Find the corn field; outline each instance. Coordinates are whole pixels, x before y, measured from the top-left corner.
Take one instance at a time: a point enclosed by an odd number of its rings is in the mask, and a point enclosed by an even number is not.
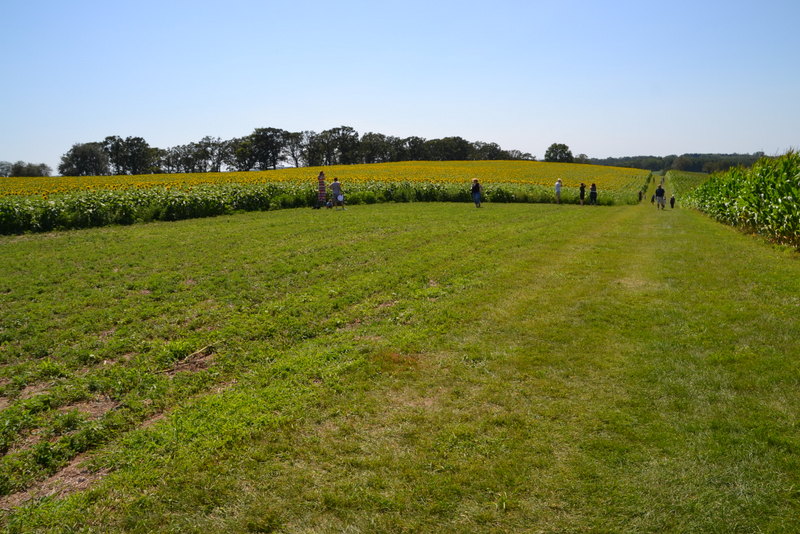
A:
[[[690,196],[690,203],[717,220],[743,229],[761,234],[776,242],[787,244],[800,248],[800,154],[792,151],[778,158],[762,158],[751,169],[733,168],[726,172],[712,175],[705,183],[695,189]]]

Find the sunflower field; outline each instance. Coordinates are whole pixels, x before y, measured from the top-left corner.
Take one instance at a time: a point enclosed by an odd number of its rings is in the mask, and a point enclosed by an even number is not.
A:
[[[266,210],[313,206],[317,198],[317,174],[324,170],[328,182],[337,177],[343,185],[347,204],[387,202],[470,202],[470,182],[476,177],[483,185],[487,202],[554,202],[553,185],[558,177],[563,181],[562,202],[578,202],[578,185],[597,183],[600,204],[632,204],[638,201],[638,192],[645,189],[651,177],[647,170],[577,164],[520,161],[455,161],[450,162],[412,162],[292,168],[268,171],[120,176],[12,178],[0,178],[0,232],[5,234],[144,222],[156,220],[174,220],[234,213],[240,211]]]

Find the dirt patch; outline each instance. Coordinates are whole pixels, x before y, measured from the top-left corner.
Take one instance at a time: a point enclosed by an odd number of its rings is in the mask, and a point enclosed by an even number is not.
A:
[[[406,370],[416,368],[420,365],[419,355],[413,354],[409,355],[389,350],[373,353],[370,358],[379,365],[383,371],[387,371]]]
[[[362,324],[362,319],[358,318],[357,318],[351,322],[340,328],[340,330],[351,330],[359,328]]]
[[[76,492],[86,490],[96,482],[106,476],[110,471],[109,469],[93,470],[87,466],[88,455],[84,454],[76,457],[66,466],[50,477],[36,484],[24,491],[9,495],[0,497],[0,509],[6,510],[18,507],[32,499],[48,497],[62,498]]]
[[[0,410],[3,410],[9,406],[11,402],[7,397],[0,397]]]
[[[107,397],[101,397],[101,398],[78,402],[60,407],[57,411],[64,413],[69,411],[76,410],[86,415],[89,420],[97,420],[117,406],[118,403]]]
[[[42,393],[46,392],[52,384],[51,382],[42,382],[28,385],[20,392],[19,399],[22,400],[30,398]]]
[[[111,328],[111,329],[104,331],[100,332],[98,335],[99,340],[104,341],[108,339],[110,337],[116,332],[116,328]]]
[[[216,351],[214,345],[208,345],[175,363],[173,367],[165,371],[166,374],[172,376],[179,372],[195,372],[206,369],[211,365]]]
[[[395,300],[391,300],[393,301],[387,301],[380,304],[376,307],[379,309],[387,308],[395,306],[399,301]]]

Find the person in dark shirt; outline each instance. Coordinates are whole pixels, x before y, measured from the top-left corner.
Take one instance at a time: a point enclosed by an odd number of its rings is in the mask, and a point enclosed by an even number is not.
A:
[[[669,202],[670,202],[671,209],[674,209],[676,200],[675,199],[674,195],[675,194],[671,195]]]
[[[481,199],[482,187],[477,178],[473,178],[472,183],[471,190],[472,198],[477,208],[481,208]]]
[[[597,205],[597,187],[595,183],[592,183],[590,187],[590,204],[593,205]]]
[[[585,194],[586,186],[584,183],[580,183],[579,191],[580,205],[584,205]]]
[[[657,209],[664,209],[666,201],[665,196],[665,191],[661,185],[659,185],[655,192],[656,205]]]

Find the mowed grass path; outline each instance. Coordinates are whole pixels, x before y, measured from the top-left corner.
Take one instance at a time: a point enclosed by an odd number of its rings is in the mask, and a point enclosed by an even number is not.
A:
[[[1,239],[0,249],[18,274],[22,260],[49,267],[30,291],[6,281],[16,314],[35,313],[37,300],[87,299],[74,316],[94,310],[86,294],[101,290],[125,306],[98,307],[95,335],[128,315],[138,324],[110,336],[128,336],[130,343],[190,337],[199,348],[204,338],[221,346],[200,392],[184,399],[164,399],[163,418],[126,433],[93,453],[97,467],[111,470],[89,491],[33,503],[5,515],[7,530],[232,532],[791,532],[800,529],[799,335],[800,267],[796,253],[782,251],[683,209],[659,212],[649,205],[623,207],[486,204],[480,211],[466,204],[375,205],[351,208],[344,212],[298,210],[175,223]],[[57,293],[64,277],[79,281]],[[48,283],[56,297],[43,297]]]

